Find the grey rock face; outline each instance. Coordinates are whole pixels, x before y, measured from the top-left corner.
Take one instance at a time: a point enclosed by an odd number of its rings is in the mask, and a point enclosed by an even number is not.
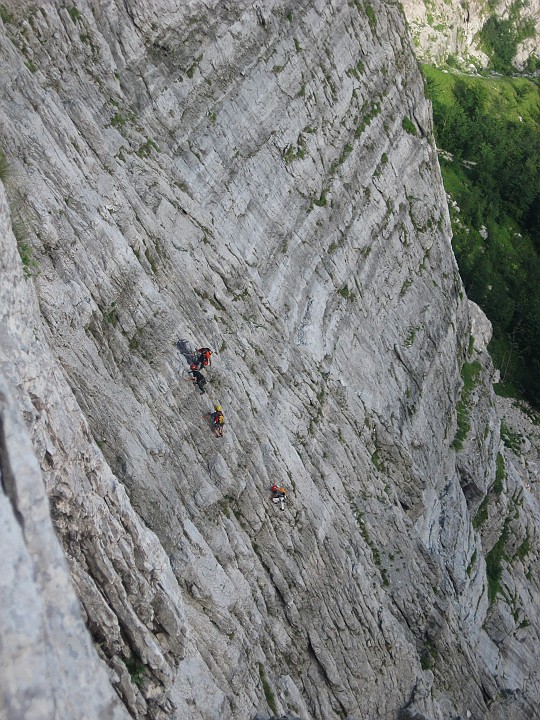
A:
[[[5,719],[48,720],[52,718],[129,718],[128,714],[111,688],[105,667],[98,658],[83,624],[79,606],[64,557],[50,522],[48,504],[38,466],[30,442],[6,385],[3,380],[0,385],[2,441],[1,452],[2,493],[0,514],[2,530],[2,568],[0,586],[3,672],[0,687],[0,706]]]
[[[36,457],[21,415],[21,407],[27,416],[36,412],[30,403],[16,403],[8,385],[15,387],[22,378],[16,375],[15,364],[21,363],[29,347],[19,343],[18,325],[20,320],[17,304],[28,296],[19,294],[25,283],[9,225],[4,192],[0,189],[0,235],[9,242],[3,242],[1,260],[2,277],[0,331],[0,523],[2,530],[2,547],[0,581],[0,612],[2,671],[0,683],[0,705],[2,718],[9,720],[49,720],[53,718],[94,718],[119,720],[130,717],[111,687],[105,666],[99,659],[84,625],[64,554],[53,530],[45,488]],[[25,388],[20,391],[19,400],[28,399]],[[34,372],[39,372],[39,365],[34,365]]]
[[[18,246],[32,277],[24,279],[11,234],[1,234],[12,282],[0,288],[10,350],[2,350],[3,368],[25,418],[45,480],[53,517],[96,649],[109,664],[111,681],[134,717],[250,720],[258,714],[308,718],[489,717],[490,706],[522,718],[538,700],[538,688],[524,676],[537,660],[536,620],[514,632],[501,602],[488,604],[483,546],[494,548],[511,506],[506,493],[478,534],[470,525],[494,479],[500,440],[490,386],[492,367],[478,342],[469,357],[469,311],[451,251],[448,217],[421,79],[405,37],[404,20],[397,6],[338,2],[184,3],[78,3],[76,8],[34,5],[24,14],[16,4],[0,38],[1,59],[13,70],[3,89],[0,117],[12,174],[7,186],[13,217],[27,229]],[[206,397],[199,394],[185,378],[186,360],[174,345],[179,338],[215,349]],[[467,400],[471,429],[458,459],[452,445],[461,390],[460,368],[466,359],[480,363],[479,379]],[[215,438],[203,417],[219,401],[226,415],[225,437]],[[283,512],[269,501],[273,482],[287,486],[289,496]],[[521,532],[522,524],[507,522],[507,536]],[[525,568],[514,591],[526,594]],[[536,528],[534,501],[525,511]]]
[[[492,326],[489,320],[478,305],[472,301],[469,300],[469,306],[471,326],[471,333],[474,339],[474,346],[481,352],[486,353],[490,341],[492,337]]]
[[[131,506],[122,485],[114,477],[92,439],[89,428],[50,351],[40,325],[39,312],[30,281],[24,277],[3,190],[0,196],[0,216],[2,236],[0,307],[0,367],[2,375],[2,426],[3,430],[2,465],[5,528],[10,540],[4,555],[3,589],[3,650],[10,661],[0,684],[9,718],[39,718],[128,717],[112,689],[82,622],[83,616],[102,657],[114,657],[109,677],[121,688],[130,687],[124,698],[132,710],[145,711],[147,703],[130,681],[129,670],[136,677],[139,664],[148,677],[155,676],[165,687],[171,684],[173,672],[184,651],[185,633],[182,601],[168,560],[155,535],[145,528]],[[34,449],[42,461],[42,475],[18,414],[22,413],[33,434]],[[49,493],[54,530],[63,537],[67,564],[53,532],[45,490]],[[72,584],[74,582],[82,607],[78,604]],[[9,388],[16,394],[16,401],[11,398]]]

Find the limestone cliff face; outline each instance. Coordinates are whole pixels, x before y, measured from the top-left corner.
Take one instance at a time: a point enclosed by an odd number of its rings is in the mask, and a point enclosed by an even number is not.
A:
[[[36,417],[37,411],[30,399],[39,402],[39,396],[27,394],[27,384],[20,387],[15,401],[9,387],[16,388],[19,382],[25,383],[28,366],[15,368],[14,364],[24,362],[25,332],[20,323],[28,315],[20,305],[29,300],[21,275],[20,262],[10,232],[4,194],[2,190],[0,220],[2,239],[2,321],[0,326],[0,476],[2,484],[0,495],[0,521],[2,532],[2,558],[0,578],[0,623],[2,638],[2,679],[0,683],[0,706],[3,719],[28,718],[32,720],[44,720],[54,717],[82,717],[79,709],[84,708],[87,717],[120,719],[129,717],[110,685],[105,668],[99,660],[84,625],[63,552],[53,530],[46,494],[35,455],[21,416],[21,409],[27,420]]]
[[[15,399],[8,411],[26,421],[86,625],[117,692],[133,717],[243,720],[287,713],[306,719],[369,718],[530,717],[540,698],[533,676],[538,659],[537,568],[538,505],[530,494],[519,495],[526,521],[515,517],[521,480],[508,468],[502,490],[481,506],[495,479],[500,438],[490,387],[491,365],[479,338],[471,345],[469,310],[451,250],[449,220],[432,137],[429,109],[398,5],[333,2],[140,2],[77,2],[76,6],[6,4],[0,46],[6,74],[0,107],[3,147],[12,171],[6,183],[13,229],[2,234],[0,367]],[[216,349],[206,396],[199,395],[187,380],[185,359],[174,346],[177,338]],[[504,583],[514,594],[488,603],[484,555],[505,535]],[[219,401],[227,419],[225,438],[214,438],[203,416]],[[472,427],[458,456],[453,446],[460,396]],[[291,496],[283,513],[268,498],[272,482],[286,485]],[[460,372],[463,363],[476,364],[475,386],[462,398]],[[83,703],[58,717],[86,717]],[[486,519],[474,529],[470,519],[487,506]],[[15,708],[14,686],[7,685],[6,706]],[[101,697],[103,674],[95,676],[95,697]],[[531,551],[518,554],[526,534]]]
[[[114,477],[95,444],[88,425],[48,345],[30,279],[25,278],[9,222],[5,194],[1,192],[2,277],[0,331],[0,403],[3,553],[0,621],[2,629],[3,656],[6,667],[0,688],[5,717],[44,720],[55,718],[129,718],[111,687],[105,669],[97,656],[83,622],[83,617],[100,653],[110,657],[110,678],[141,714],[147,703],[134,697],[128,668],[136,668],[134,656],[140,646],[158,678],[171,680],[170,658],[181,658],[186,634],[183,603],[167,557],[156,536],[143,525],[131,506],[122,484]],[[69,550],[66,563],[52,524]],[[34,454],[22,417],[33,436]],[[167,643],[159,642],[161,632],[167,634]],[[73,581],[82,605],[80,609],[73,587]],[[49,516],[46,489],[51,500]]]
[[[515,28],[520,30],[525,37],[517,43],[517,51],[513,63],[516,68],[523,69],[530,57],[537,58],[540,53],[540,4],[538,0],[530,0],[523,2],[512,0],[504,0],[494,3],[477,0],[447,0],[443,2],[423,0],[403,0],[403,6],[410,28],[416,54],[425,62],[445,63],[450,55],[462,66],[470,64],[474,67],[485,68],[489,66],[489,59],[483,47],[480,33],[488,18],[492,16],[505,20],[511,18]],[[522,31],[527,27],[527,33]]]

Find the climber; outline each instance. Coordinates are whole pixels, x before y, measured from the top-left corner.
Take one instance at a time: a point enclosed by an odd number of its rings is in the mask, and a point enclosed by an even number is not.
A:
[[[275,483],[271,488],[272,494],[273,492],[272,502],[280,505],[281,510],[284,510],[285,501],[287,496],[285,488],[282,486],[278,487]]]
[[[192,374],[191,381],[197,384],[201,393],[201,394],[205,394],[205,386],[207,381],[203,374],[199,372],[198,368],[196,364],[191,364],[189,373]]]
[[[212,429],[214,433],[218,438],[223,436],[224,415],[221,409],[221,405],[214,405],[215,412],[211,413],[207,416],[211,419],[213,424]]]
[[[202,369],[212,365],[211,357],[212,353],[211,348],[204,347],[197,349],[198,356],[197,359],[198,369]]]

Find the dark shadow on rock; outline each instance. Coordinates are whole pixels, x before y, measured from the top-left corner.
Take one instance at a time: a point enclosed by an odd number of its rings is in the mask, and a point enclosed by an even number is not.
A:
[[[185,358],[187,363],[190,365],[197,362],[198,356],[195,349],[188,340],[184,339],[179,339],[176,343],[176,347],[179,351]]]

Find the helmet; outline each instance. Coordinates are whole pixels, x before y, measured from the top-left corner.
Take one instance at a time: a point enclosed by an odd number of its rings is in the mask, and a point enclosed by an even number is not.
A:
[[[276,491],[278,488],[278,487],[275,483],[271,488],[272,491]]]
[[[221,406],[219,405],[215,405],[215,410],[217,411],[221,411]]]
[[[190,370],[196,370],[197,368],[197,364],[191,364],[190,366]]]

